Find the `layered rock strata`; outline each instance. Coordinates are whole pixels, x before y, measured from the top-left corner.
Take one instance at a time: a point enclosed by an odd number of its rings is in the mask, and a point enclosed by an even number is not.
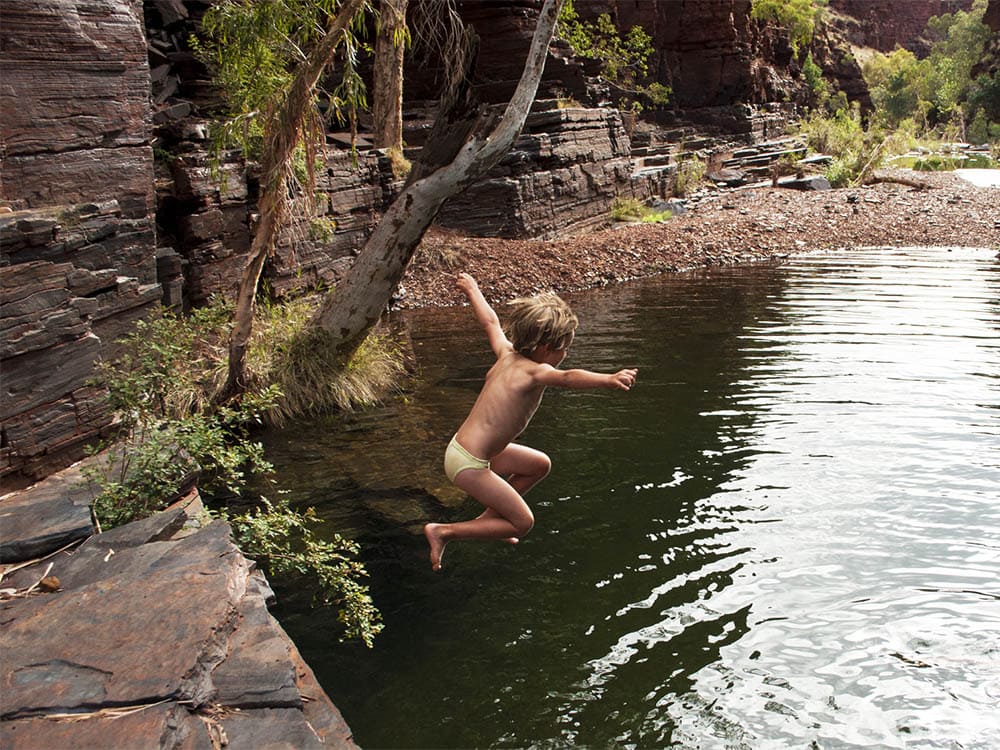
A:
[[[847,32],[851,43],[860,47],[868,47],[889,53],[899,45],[921,56],[926,55],[930,48],[930,42],[925,35],[928,20],[932,17],[971,9],[974,0],[909,0],[902,2],[895,0],[830,0],[830,8],[849,22],[843,25]]]
[[[655,180],[633,178],[630,140],[618,111],[611,109],[556,108],[550,101],[529,115],[524,130],[509,153],[482,180],[448,202],[439,215],[438,224],[474,235],[519,238],[547,238],[562,233],[579,233],[607,223],[615,196],[630,195],[643,199],[657,193]]]
[[[4,647],[0,653],[0,688],[4,697],[0,719],[0,745],[8,749],[92,747],[212,748],[216,747],[355,748],[349,729],[267,607],[274,597],[265,579],[231,542],[227,525],[217,521],[201,527],[191,521],[200,506],[196,491],[167,511],[93,537],[80,470],[74,466],[29,489],[0,498],[0,510],[8,520],[0,557],[6,565],[0,595]],[[21,558],[41,558],[17,565]]]
[[[110,421],[100,391],[88,385],[98,359],[111,353],[112,342],[161,298],[153,222],[152,153],[149,131],[149,75],[140,1],[134,0],[28,0],[4,4],[0,28],[0,93],[2,154],[0,212],[0,335],[3,372],[0,450],[0,475],[9,486],[41,477],[79,457],[85,443],[101,433]]]

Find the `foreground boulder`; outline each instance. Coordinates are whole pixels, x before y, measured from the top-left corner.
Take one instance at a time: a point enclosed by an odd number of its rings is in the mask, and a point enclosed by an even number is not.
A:
[[[29,564],[6,566],[0,598],[0,618],[4,622],[0,677],[3,700],[0,718],[0,746],[13,750],[28,748],[223,747],[354,748],[350,730],[266,605],[274,597],[265,579],[231,542],[228,525],[218,520],[192,532],[184,503],[154,516],[87,539],[81,546]],[[199,505],[196,492],[185,503]],[[8,499],[0,499],[0,514]]]

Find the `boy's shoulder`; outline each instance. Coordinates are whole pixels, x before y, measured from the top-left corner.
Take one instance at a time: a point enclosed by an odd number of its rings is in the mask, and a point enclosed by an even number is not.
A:
[[[518,373],[533,382],[545,373],[552,372],[555,368],[551,365],[544,362],[538,362],[518,352],[513,352],[510,356],[510,367]]]
[[[531,376],[545,368],[551,367],[546,364],[537,362],[517,351],[512,350],[503,354],[498,360],[505,368],[527,376]]]

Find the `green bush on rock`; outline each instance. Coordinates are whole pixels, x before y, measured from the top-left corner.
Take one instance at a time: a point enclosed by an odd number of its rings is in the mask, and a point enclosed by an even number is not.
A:
[[[101,365],[98,382],[106,388],[118,427],[112,443],[102,445],[102,459],[84,472],[95,489],[93,512],[100,528],[109,528],[149,516],[173,502],[192,476],[200,472],[199,484],[213,515],[229,521],[236,543],[268,573],[278,576],[295,574],[310,577],[317,588],[317,601],[338,606],[346,637],[362,639],[369,646],[382,627],[379,614],[363,581],[368,573],[357,559],[358,545],[336,534],[325,540],[315,531],[320,521],[312,510],[296,511],[285,498],[276,501],[246,496],[249,478],[272,474],[261,444],[251,439],[251,429],[263,423],[284,398],[278,386],[260,380],[237,401],[215,406],[210,399],[224,373],[226,336],[230,313],[225,305],[212,305],[185,317],[166,310],[137,324],[135,331],[121,340],[119,358]],[[306,315],[291,315],[265,305],[266,323],[258,327],[258,336],[272,344],[256,343],[259,358],[270,352],[269,365],[258,364],[258,374],[268,372],[290,347],[280,342],[301,335]],[[232,517],[224,507],[225,498],[235,496],[253,504],[251,510]],[[379,356],[368,352],[365,362],[352,363],[356,371],[371,361],[398,360],[398,354]],[[373,394],[366,391],[361,400],[372,400]],[[356,372],[351,377],[356,381],[366,380]],[[327,377],[336,380],[336,372],[328,371]],[[341,390],[345,403],[352,399]]]

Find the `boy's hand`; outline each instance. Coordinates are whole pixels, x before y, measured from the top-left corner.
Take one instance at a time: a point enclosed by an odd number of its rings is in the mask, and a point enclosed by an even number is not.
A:
[[[610,376],[612,380],[612,388],[628,391],[634,385],[637,375],[637,369],[624,369]]]
[[[456,284],[461,291],[468,296],[478,289],[478,285],[475,279],[467,273],[463,272],[460,272],[457,277]]]

